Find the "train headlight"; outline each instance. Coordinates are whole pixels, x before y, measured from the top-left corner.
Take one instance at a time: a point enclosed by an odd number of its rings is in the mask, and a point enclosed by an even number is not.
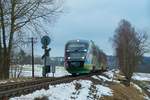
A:
[[[85,52],[87,52],[87,49],[84,49]]]
[[[67,58],[70,59],[70,57]]]
[[[70,52],[70,50],[65,50],[68,52]]]
[[[82,57],[82,59],[85,59],[85,57]]]

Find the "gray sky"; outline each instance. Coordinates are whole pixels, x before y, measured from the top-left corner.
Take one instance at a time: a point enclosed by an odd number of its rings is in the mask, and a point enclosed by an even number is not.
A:
[[[65,44],[68,40],[75,39],[80,39],[93,40],[106,54],[110,55],[114,54],[113,53],[112,43],[108,40],[114,35],[114,31],[118,25],[118,23],[121,19],[125,19],[131,22],[131,23],[138,31],[140,30],[144,30],[148,31],[149,37],[150,35],[150,6],[150,1],[148,0],[65,0],[64,5],[64,13],[60,15],[60,16],[57,20],[57,22],[53,25],[49,27],[51,27],[49,30],[53,38],[53,40],[50,45],[51,49],[52,47],[51,56],[63,56],[64,54],[64,48]],[[41,55],[43,54],[43,50],[40,48],[36,49],[36,54]]]

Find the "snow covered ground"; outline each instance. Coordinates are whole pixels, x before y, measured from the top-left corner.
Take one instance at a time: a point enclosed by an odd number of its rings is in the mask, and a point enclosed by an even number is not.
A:
[[[10,100],[34,100],[35,98],[39,98],[46,97],[50,100],[99,100],[101,97],[106,96],[113,96],[113,90],[111,89],[110,88],[108,84],[104,82],[111,82],[113,77],[114,71],[115,70],[111,70],[107,72],[105,72],[101,75],[95,75],[90,78],[92,78],[100,81],[104,83],[102,84],[95,84],[90,80],[76,80],[69,83],[65,83],[56,85],[50,85],[48,90],[42,89],[43,90],[38,90],[32,93],[27,95],[23,95],[19,97],[10,98]],[[62,75],[66,75],[66,72],[61,70],[65,70],[63,69],[60,67],[57,68],[58,71],[56,76]],[[132,82],[133,87],[137,88],[141,93],[142,91],[142,89],[137,85],[133,83]],[[150,100],[150,98],[147,96],[145,96],[145,100]],[[112,80],[115,82],[120,83],[120,82],[116,80]],[[118,73],[118,71],[115,71],[115,73]]]
[[[61,84],[53,86],[50,85],[48,90],[43,90],[45,89],[39,90],[37,91],[31,94],[30,94],[23,96],[23,95],[19,97],[12,98],[9,100],[27,100],[25,99],[33,100],[38,97],[39,98],[45,96],[49,98],[49,100],[92,100],[97,99],[103,96],[111,96],[113,95],[113,91],[108,87],[101,85],[93,85],[93,83],[89,80],[77,80],[79,81],[74,81],[70,83],[65,84]]]
[[[134,73],[133,77],[131,78],[133,79],[137,81],[138,81],[138,83],[142,85],[143,88],[146,88],[147,92],[149,92],[150,94],[150,73]],[[148,99],[149,100],[150,100],[150,98]],[[146,96],[146,98],[147,98],[147,97]]]
[[[30,65],[23,65],[22,68],[21,75],[20,73],[21,80],[17,79],[14,80],[11,76],[9,80],[0,80],[0,84],[4,84],[9,82],[24,81],[27,79],[24,79],[24,77],[29,78],[33,77],[32,76],[32,66]],[[55,70],[54,77],[59,77],[63,76],[70,75],[65,69],[63,66],[56,66],[56,72]],[[34,73],[35,77],[42,77],[42,66],[44,65],[35,65],[34,69]],[[12,71],[11,69],[10,73],[10,77],[12,74],[14,77],[15,72],[14,74],[14,70]],[[52,73],[51,73],[46,74],[50,77],[52,77],[53,75]],[[16,72],[16,76],[17,76],[19,72]]]
[[[146,81],[150,81],[150,73],[134,73],[132,79],[137,80]],[[31,77],[32,75],[32,66],[30,65],[24,65],[20,76],[23,77]],[[56,73],[53,75],[56,77],[65,76],[66,75],[70,75],[65,69],[64,67],[60,66],[56,66]],[[35,70],[34,75],[35,73],[35,77],[41,77],[42,75],[42,66],[44,65],[35,65],[35,69],[34,67]],[[103,73],[106,75],[111,79],[113,77],[114,71],[116,72],[114,73],[119,73],[119,70],[109,70],[111,71],[105,72]],[[49,73],[48,76],[52,76],[52,73]]]
[[[112,90],[108,87],[104,85],[95,85],[89,80],[80,80],[76,81],[76,80],[70,83],[54,85],[55,86],[50,85],[48,90],[41,89],[43,90],[38,90],[32,93],[27,95],[23,95],[19,97],[12,98],[9,100],[35,100],[33,99],[41,97],[45,96],[49,98],[49,100],[89,100],[98,99],[103,96],[112,96],[113,94],[113,90]],[[69,73],[65,71],[64,67],[58,67],[57,65],[56,70],[55,77],[64,76],[69,74]],[[31,71],[30,70],[26,71],[24,70],[22,75],[25,76],[29,76],[31,75]],[[99,75],[98,79],[99,78],[103,79],[105,81],[112,80],[105,77]],[[42,75],[42,71],[40,69],[36,75]],[[50,77],[53,74],[49,74]],[[96,77],[98,76],[93,76],[93,78]],[[108,72],[111,74],[113,73]],[[28,67],[27,69],[29,69]]]
[[[22,69],[21,75],[19,76],[24,77],[32,77],[32,66],[30,65],[24,65]],[[59,77],[67,75],[70,75],[65,69],[63,66],[56,66],[56,71],[54,75],[55,77]],[[34,68],[35,69],[34,73],[35,77],[42,77],[42,69],[43,65],[35,65]],[[48,73],[48,76],[52,76],[52,73]]]
[[[50,100],[92,100],[96,99],[96,100],[104,96],[113,96],[113,90],[108,87],[110,86],[106,84],[105,83],[106,82],[111,82],[113,77],[114,71],[115,73],[119,73],[119,72],[118,70],[112,70],[105,72],[101,75],[95,75],[90,78],[96,79],[102,82],[105,84],[103,84],[95,84],[90,80],[76,80],[72,82],[63,84],[54,85],[50,85],[48,90],[43,90],[45,89],[39,90],[27,95],[23,95],[19,97],[10,98],[10,100],[33,100],[36,98],[41,98],[45,96]],[[143,80],[150,81],[150,74],[142,73],[134,73],[134,75],[132,78],[135,80]],[[31,77],[32,73],[32,69],[31,65],[27,65],[23,66],[23,72],[22,70],[21,76],[26,77]],[[57,66],[56,69],[55,77],[65,76],[66,75],[70,75],[64,68],[64,67]],[[42,65],[35,65],[35,76],[41,77],[42,75]],[[143,90],[138,87],[138,86],[134,84],[133,86],[141,91]],[[117,80],[113,80],[113,82],[115,82],[119,83],[121,82]],[[0,85],[2,83],[5,83],[5,81],[0,81]],[[145,100],[150,100],[149,97],[144,97],[147,99]],[[52,76],[52,73],[49,73],[48,76]]]
[[[134,73],[132,79],[142,81],[150,81],[150,73]]]

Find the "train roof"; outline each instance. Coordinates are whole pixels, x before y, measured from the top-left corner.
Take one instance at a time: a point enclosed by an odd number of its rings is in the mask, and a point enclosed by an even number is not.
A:
[[[66,43],[68,44],[69,43],[78,43],[76,42],[83,43],[89,43],[91,41],[87,40],[84,40],[79,39],[75,40],[70,40]]]

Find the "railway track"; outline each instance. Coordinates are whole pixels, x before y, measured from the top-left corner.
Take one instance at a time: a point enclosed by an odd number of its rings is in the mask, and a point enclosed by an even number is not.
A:
[[[92,73],[78,76],[72,77],[74,76],[67,76],[55,78],[43,78],[31,81],[23,82],[14,83],[10,84],[6,84],[0,85],[0,100],[4,100],[4,99],[6,100],[11,97],[19,96],[23,94],[27,94],[31,93],[36,90],[44,89],[48,89],[49,87],[49,85],[54,85],[62,83],[66,83],[70,82],[74,80],[85,79],[87,79],[93,75],[97,75],[101,74],[101,72],[99,73]]]
[[[3,84],[0,84],[0,92],[5,91],[11,89],[13,89],[26,86],[30,85],[37,84],[41,83],[43,81],[47,81],[48,79],[34,79],[29,81],[15,82]],[[51,79],[49,79],[49,80],[50,80]]]

